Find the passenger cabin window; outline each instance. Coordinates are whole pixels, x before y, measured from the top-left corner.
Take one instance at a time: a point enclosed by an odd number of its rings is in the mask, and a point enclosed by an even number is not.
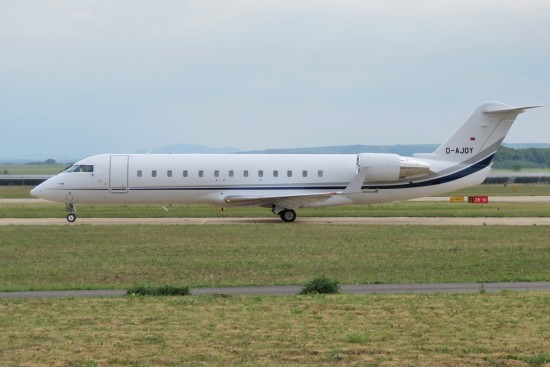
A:
[[[308,173],[307,170],[303,170],[302,172],[302,176],[304,177],[307,177]]]
[[[289,170],[287,172],[287,177],[292,177],[292,172],[293,171]]]
[[[172,177],[172,170],[168,170],[167,173],[167,177]]]
[[[183,170],[183,177],[188,177],[188,171],[187,170]]]
[[[215,170],[214,173],[214,177],[219,177],[219,170]]]
[[[250,176],[249,175],[249,171],[248,170],[244,170],[243,172],[243,176],[246,177]]]
[[[157,171],[156,170],[152,170],[152,174],[151,172],[152,176],[153,177],[157,177]]]
[[[142,177],[142,173],[143,175],[142,170],[138,170],[137,173],[137,177]]]
[[[231,177],[234,177],[234,171],[233,170],[229,170],[228,174],[230,178]]]
[[[275,170],[273,172],[273,177],[278,177],[278,172],[279,171]]]
[[[323,177],[323,170],[319,170],[318,173],[318,177]]]
[[[258,173],[258,177],[263,177],[263,170],[259,170]]]
[[[204,171],[203,170],[199,170],[198,172],[198,176],[201,177],[205,176],[204,175]]]

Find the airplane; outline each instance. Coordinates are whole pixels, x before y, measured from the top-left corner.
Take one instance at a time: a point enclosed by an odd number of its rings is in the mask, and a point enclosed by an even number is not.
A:
[[[361,204],[370,204],[404,200],[433,195],[481,184],[489,173],[492,159],[518,115],[526,110],[542,106],[513,107],[496,102],[488,102],[479,106],[457,131],[432,153],[418,153],[410,157],[381,153],[337,154],[102,154],[83,159],[31,190],[32,196],[66,204],[68,223],[76,221],[76,204],[207,204],[223,208],[231,207],[255,206],[268,208],[285,222],[292,222],[297,218],[296,209]]]

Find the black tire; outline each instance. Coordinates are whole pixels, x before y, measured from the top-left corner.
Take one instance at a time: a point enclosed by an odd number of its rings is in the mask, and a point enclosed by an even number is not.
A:
[[[66,218],[69,223],[72,223],[76,221],[76,215],[72,213],[69,213]]]
[[[291,209],[289,210],[284,210],[279,214],[281,219],[285,222],[293,222],[296,218],[297,216],[295,211]]]

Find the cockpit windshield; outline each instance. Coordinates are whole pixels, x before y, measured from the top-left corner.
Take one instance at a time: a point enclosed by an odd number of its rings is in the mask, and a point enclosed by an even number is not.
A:
[[[63,171],[67,173],[74,172],[84,172],[93,173],[93,165],[73,165],[69,167]]]

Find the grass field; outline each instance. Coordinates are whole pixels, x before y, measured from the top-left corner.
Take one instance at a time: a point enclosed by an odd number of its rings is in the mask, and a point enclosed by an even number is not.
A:
[[[23,175],[29,174],[52,175],[56,174],[68,166],[68,165],[10,165],[0,164],[0,174]]]
[[[504,185],[488,184],[480,185],[437,196],[473,196],[477,195],[498,196],[550,196],[550,185],[540,184],[517,184],[509,185],[511,184]]]
[[[29,191],[34,187],[30,186],[0,186],[0,199],[12,199],[16,198],[19,199],[32,198]]]
[[[550,249],[548,242],[550,227],[538,226],[521,227],[505,226],[413,226],[309,225],[268,224],[251,226],[226,225],[166,226],[12,226],[0,226],[0,290],[95,289],[125,288],[139,284],[153,285],[214,286],[303,284],[316,277],[324,275],[344,283],[489,282],[550,280]]]
[[[544,292],[484,294],[481,289],[479,294],[262,297],[127,297],[104,299],[3,300],[0,304],[0,366],[58,366],[63,367],[138,366],[466,366],[501,367],[550,366],[550,295]],[[301,226],[299,222],[292,225],[282,223],[250,226],[226,225],[166,226],[0,226],[0,290],[91,289],[113,289],[139,285],[218,286],[276,284],[303,284],[322,274],[345,283],[476,282],[550,280],[550,227],[476,226],[407,226],[313,225]],[[370,206],[357,206],[299,211],[299,216],[549,216],[549,205],[534,203],[492,203],[485,205],[404,202]],[[258,208],[221,211],[205,206],[174,206],[167,212],[155,206],[78,206],[80,217],[217,216],[272,216],[269,210]],[[0,204],[0,217],[65,217],[63,204]],[[521,188],[512,194],[545,195],[546,187]],[[495,195],[485,191],[474,191],[460,195]],[[23,195],[21,189],[13,189],[12,198]],[[8,192],[0,187],[0,198]]]
[[[543,293],[501,293],[464,295],[374,295],[368,296],[226,297],[204,296],[176,298],[172,297],[155,298],[129,297],[110,299],[64,299],[23,301],[11,300],[1,302],[0,309],[0,353],[3,366],[297,366],[540,366],[550,364],[550,295]]]
[[[366,206],[349,206],[314,209],[301,209],[297,210],[299,218],[304,217],[437,217],[546,217],[550,215],[550,207],[549,203],[496,202],[480,205],[464,203],[436,202],[396,202]],[[173,218],[254,217],[254,218],[267,217],[276,218],[268,208],[231,208],[223,211],[210,206],[187,206],[183,205],[169,206],[167,212],[160,206],[153,206],[135,205],[131,206],[119,205],[77,205],[77,214],[79,218]],[[0,218],[64,218],[66,214],[63,203],[0,203]]]

